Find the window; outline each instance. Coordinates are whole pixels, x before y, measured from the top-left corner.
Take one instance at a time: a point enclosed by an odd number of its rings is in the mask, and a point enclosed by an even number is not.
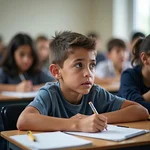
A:
[[[150,0],[134,0],[133,3],[133,28],[136,31],[140,31],[146,34],[150,34]]]

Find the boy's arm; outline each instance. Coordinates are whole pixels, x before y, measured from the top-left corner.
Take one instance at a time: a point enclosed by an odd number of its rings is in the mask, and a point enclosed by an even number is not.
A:
[[[130,122],[144,120],[148,119],[149,114],[146,108],[145,108],[141,105],[137,103],[127,100],[125,100],[122,105],[120,109],[120,110],[115,111],[102,114],[106,117],[107,117],[107,122],[110,123],[117,123]]]
[[[75,129],[74,123],[75,125],[75,120],[71,119],[65,119],[53,117],[48,116],[44,115],[41,115],[37,109],[31,106],[29,106],[22,112],[18,119],[17,124],[17,128],[20,130],[27,130],[44,131],[56,131],[60,130],[61,131],[65,131],[66,129],[71,130],[75,130],[74,127]]]
[[[103,131],[107,124],[107,119],[106,117],[102,115],[98,115],[94,114],[90,116],[81,118],[75,117],[75,119],[73,118],[70,119],[53,117],[49,116],[41,115],[37,109],[31,106],[28,106],[21,114],[17,122],[17,128],[20,130],[24,130],[43,131],[75,131],[94,132]]]

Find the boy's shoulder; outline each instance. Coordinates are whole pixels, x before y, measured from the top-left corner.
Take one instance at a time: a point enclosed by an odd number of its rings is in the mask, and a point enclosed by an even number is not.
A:
[[[96,84],[93,84],[93,85],[89,93],[92,93],[95,92],[93,93],[98,92],[104,92],[105,90],[103,88]]]
[[[57,89],[61,86],[59,86],[59,82],[48,82],[40,89],[43,89],[48,91],[55,90],[59,90]]]

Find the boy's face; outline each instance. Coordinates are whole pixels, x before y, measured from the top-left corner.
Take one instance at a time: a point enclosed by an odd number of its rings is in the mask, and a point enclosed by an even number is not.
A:
[[[83,48],[76,48],[75,50],[74,48],[73,54],[72,52],[64,62],[63,67],[64,68],[60,68],[59,72],[60,70],[61,79],[59,80],[61,85],[61,88],[69,92],[74,92],[78,94],[85,94],[89,93],[94,81],[94,77],[96,60],[96,54],[94,50],[89,51]]]
[[[127,53],[125,48],[118,47],[114,47],[109,53],[108,56],[109,58],[113,63],[114,64],[119,67],[119,66],[123,66],[122,65],[127,58]]]

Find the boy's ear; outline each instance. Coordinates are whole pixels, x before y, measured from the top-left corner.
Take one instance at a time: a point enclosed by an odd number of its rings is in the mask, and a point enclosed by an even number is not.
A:
[[[49,69],[50,69],[51,74],[57,79],[60,79],[61,78],[60,67],[56,64],[51,64]]]
[[[142,52],[140,55],[141,60],[144,65],[149,65],[148,57],[145,52]]]

